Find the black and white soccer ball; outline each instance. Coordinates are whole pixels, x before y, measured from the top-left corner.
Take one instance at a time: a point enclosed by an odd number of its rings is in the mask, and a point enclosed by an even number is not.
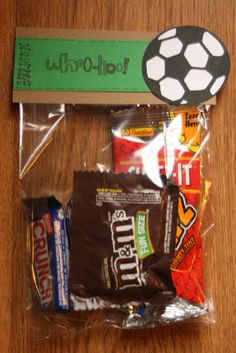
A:
[[[142,65],[143,76],[147,85],[154,95],[169,103],[176,104],[198,104],[207,100],[214,96],[224,84],[228,76],[230,67],[230,62],[229,55],[226,48],[220,39],[206,29],[194,26],[182,26],[167,30],[159,35],[150,43],[145,52]]]

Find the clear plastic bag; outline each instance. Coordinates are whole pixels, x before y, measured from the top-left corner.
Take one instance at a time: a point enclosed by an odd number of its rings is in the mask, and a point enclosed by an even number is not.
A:
[[[64,334],[75,332],[80,328],[97,325],[108,324],[124,328],[151,327],[160,324],[181,322],[198,317],[190,322],[214,322],[214,313],[211,295],[207,259],[210,247],[204,239],[213,224],[209,199],[211,183],[209,173],[210,153],[208,145],[209,135],[209,106],[194,107],[183,109],[172,107],[133,107],[122,109],[118,107],[69,105],[20,104],[20,170],[22,205],[22,232],[27,245],[27,262],[30,293],[28,301],[34,330],[45,336],[62,330]],[[176,288],[176,297],[163,306],[153,305],[147,300],[137,305],[130,304],[98,310],[78,310],[71,300],[69,313],[58,313],[53,305],[48,308],[41,305],[36,271],[34,266],[35,246],[32,241],[32,221],[27,201],[53,196],[60,202],[68,218],[67,229],[70,245],[70,212],[72,208],[67,206],[73,195],[73,171],[124,172],[144,173],[156,186],[161,186],[161,175],[164,174],[170,182],[180,186],[179,213],[182,213],[182,221],[178,220],[175,254],[171,264],[172,278]],[[192,250],[194,254],[188,259],[186,254]],[[54,272],[50,275],[54,286]],[[197,269],[195,260],[199,256]],[[181,268],[181,261],[186,263]],[[205,273],[203,285],[203,268]]]

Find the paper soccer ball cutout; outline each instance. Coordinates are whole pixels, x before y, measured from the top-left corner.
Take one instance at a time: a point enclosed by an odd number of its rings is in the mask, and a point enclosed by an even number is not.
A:
[[[170,29],[162,33],[150,43],[145,52],[142,65],[143,76],[147,85],[154,95],[169,103],[176,104],[198,104],[207,100],[214,96],[224,84],[228,76],[230,67],[230,60],[227,50],[222,42],[214,35],[207,30],[203,28],[192,26],[184,26]]]

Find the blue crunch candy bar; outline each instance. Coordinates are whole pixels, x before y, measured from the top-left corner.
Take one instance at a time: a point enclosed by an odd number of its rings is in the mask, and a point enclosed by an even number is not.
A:
[[[32,277],[36,294],[39,301],[43,308],[54,308],[59,311],[66,312],[69,310],[69,298],[68,279],[69,275],[68,258],[68,243],[65,225],[64,213],[61,204],[53,197],[26,200],[26,203],[30,210],[30,232],[32,267]]]

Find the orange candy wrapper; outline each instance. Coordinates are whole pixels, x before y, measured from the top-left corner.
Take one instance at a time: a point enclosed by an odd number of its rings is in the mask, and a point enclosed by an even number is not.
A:
[[[171,265],[172,277],[176,290],[177,296],[191,302],[200,304],[204,303],[203,259],[202,240],[200,230],[200,219],[199,215],[200,205],[201,175],[201,149],[205,144],[207,137],[205,135],[206,113],[197,109],[168,110],[157,108],[138,108],[114,113],[112,129],[113,140],[114,172],[127,172],[146,173],[153,182],[161,186],[161,174],[165,175],[170,181],[176,183],[180,188],[178,211],[179,216],[176,237],[176,245],[174,258]]]

